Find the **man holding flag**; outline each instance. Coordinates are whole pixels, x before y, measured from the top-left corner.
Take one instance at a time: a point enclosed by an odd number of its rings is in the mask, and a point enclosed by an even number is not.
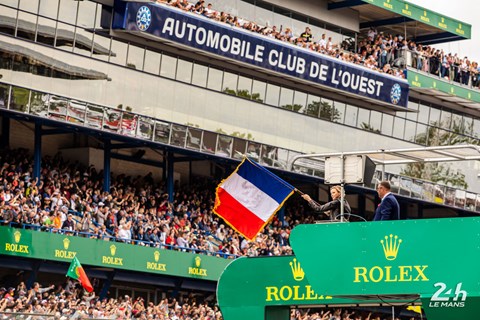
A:
[[[77,257],[75,256],[72,261],[68,270],[67,275],[69,277],[79,281],[84,289],[90,293],[93,292],[93,287],[90,282],[86,274]]]

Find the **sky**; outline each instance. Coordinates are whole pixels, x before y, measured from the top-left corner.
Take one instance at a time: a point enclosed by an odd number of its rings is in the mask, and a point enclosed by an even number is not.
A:
[[[408,0],[408,2],[424,7],[431,10],[472,25],[472,35],[471,40],[454,41],[447,44],[438,45],[434,45],[434,47],[443,49],[447,52],[458,53],[460,57],[466,56],[471,60],[478,62],[480,62],[480,19],[476,18],[480,9],[480,1],[474,0]]]

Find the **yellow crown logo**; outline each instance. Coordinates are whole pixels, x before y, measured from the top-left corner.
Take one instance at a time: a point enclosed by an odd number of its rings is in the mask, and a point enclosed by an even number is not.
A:
[[[200,267],[201,263],[201,259],[198,255],[195,259],[195,265],[197,268]]]
[[[17,231],[14,232],[14,240],[16,243],[20,242],[21,236],[21,232],[17,230]]]
[[[459,29],[462,29],[462,24],[459,24]]]
[[[110,252],[112,256],[114,256],[116,252],[116,246],[112,244],[110,247]]]
[[[66,237],[63,241],[63,245],[65,250],[68,250],[70,244],[70,240],[67,238]]]
[[[154,258],[155,262],[158,262],[160,257],[160,253],[159,251],[155,251],[154,254]]]
[[[424,16],[427,16],[427,12],[425,10],[424,12]]]
[[[445,20],[443,16],[441,19],[441,20],[443,24]]]
[[[380,241],[382,245],[386,259],[391,261],[396,259],[400,245],[402,242],[401,238],[399,240],[397,235],[393,236],[391,233],[390,236],[385,236],[385,240]]]
[[[418,77],[419,76],[415,75],[415,81],[418,82]]]
[[[409,7],[408,4],[405,4],[406,11],[407,10],[408,10]]]
[[[302,281],[304,278],[305,274],[299,263],[296,258],[293,258],[293,261],[289,263],[291,268],[294,280],[298,281]]]
[[[434,80],[433,85],[433,87],[436,88],[436,82]]]

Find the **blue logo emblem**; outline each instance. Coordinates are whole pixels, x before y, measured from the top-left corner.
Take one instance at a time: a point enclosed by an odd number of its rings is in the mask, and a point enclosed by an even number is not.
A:
[[[151,23],[151,13],[150,9],[146,6],[143,6],[138,9],[136,16],[136,22],[138,29],[142,31],[146,31],[149,27]]]
[[[399,84],[394,84],[392,87],[390,94],[390,99],[393,104],[398,104],[401,98],[402,92],[402,90]]]

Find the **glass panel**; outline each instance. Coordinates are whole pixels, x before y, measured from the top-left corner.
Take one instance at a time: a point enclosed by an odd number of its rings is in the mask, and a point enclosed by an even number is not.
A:
[[[203,134],[203,140],[202,151],[210,153],[214,153],[216,145],[217,138],[218,134],[217,133],[209,132],[205,131]]]
[[[393,135],[396,139],[397,138],[403,139],[405,127],[405,119],[397,117],[394,118]]]
[[[345,114],[345,122],[343,122],[347,125],[354,126],[356,126],[357,121],[358,107],[353,106],[351,105],[347,105],[346,111]]]
[[[136,134],[137,127],[138,121],[138,115],[130,113],[125,112],[122,114],[121,129],[121,134],[127,135],[130,136],[135,136]]]
[[[266,145],[262,145],[262,155],[260,163],[273,167],[282,168],[286,168],[286,163],[281,163],[283,162],[279,161],[278,154],[278,148],[273,146]]]
[[[462,120],[462,116],[458,114],[454,113],[452,113],[451,126],[451,130],[458,133],[463,134],[464,134],[465,129],[464,131]]]
[[[417,125],[415,137],[415,143],[416,143],[427,146],[427,125],[421,124],[422,123],[417,123]]]
[[[49,96],[50,99],[49,102],[49,118],[51,118],[64,121],[65,120],[66,112],[67,112],[68,100],[65,98],[52,95]]]
[[[144,71],[152,74],[157,75],[159,74],[160,66],[161,55],[159,53],[148,50],[146,52],[145,58]]]
[[[479,138],[480,136],[480,120],[476,119],[474,119],[473,134],[473,136]]]
[[[238,81],[237,96],[248,99],[252,99],[252,80],[253,79],[242,76],[238,76]]]
[[[30,12],[36,14],[38,10],[38,8],[39,0],[21,0],[19,3],[19,9],[22,10]]]
[[[261,150],[261,144],[249,141],[248,140],[247,155],[247,156],[258,162],[260,160]]]
[[[73,26],[66,24],[62,23],[58,23],[57,26],[57,31],[56,35],[55,46],[63,50],[68,52],[72,52],[73,48],[74,35],[75,29]]]
[[[145,117],[139,117],[139,123],[137,133],[137,137],[148,140],[151,140],[153,135],[154,121],[153,119]]]
[[[373,132],[380,133],[381,133],[381,127],[382,113],[372,110],[370,112],[370,128],[371,128]]]
[[[472,211],[475,211],[475,207],[476,195],[475,193],[467,192],[466,194],[466,198],[465,209]]]
[[[15,8],[18,8],[18,4],[19,0],[2,0],[2,4]]]
[[[452,121],[452,116],[451,112],[445,111],[447,110],[442,110],[441,113],[441,122],[440,127],[444,128],[445,129],[449,129]]]
[[[419,104],[416,102],[408,101],[408,109],[411,111],[416,110],[414,111],[418,111],[419,107]],[[418,116],[418,113],[416,112],[407,112],[406,114],[406,118],[410,120],[416,121]]]
[[[387,136],[391,136],[392,134],[393,123],[393,119],[394,119],[392,115],[384,114],[382,116],[382,122],[381,133],[387,135]]]
[[[465,208],[466,196],[466,191],[462,190],[456,190],[455,193],[455,202],[454,206],[460,208]]]
[[[193,69],[192,84],[195,85],[202,87],[206,87],[207,83],[208,69],[208,67],[202,65],[196,64],[195,63]]]
[[[155,124],[155,132],[154,141],[167,144],[169,142],[170,134],[170,124],[165,122],[156,121]]]
[[[8,8],[4,6],[0,5],[0,17],[1,15],[3,20],[4,19],[10,21],[10,23],[3,23],[2,30],[2,32],[7,34],[14,35],[15,35],[15,30],[17,11],[16,9]],[[17,7],[18,2],[16,1],[18,0],[11,0],[8,2],[11,2],[12,6]]]
[[[439,185],[435,185],[434,202],[443,204],[445,200],[445,186]]]
[[[445,197],[444,204],[447,205],[453,206],[455,202],[455,190],[454,188],[446,187],[445,190]]]
[[[332,120],[335,122],[344,123],[345,113],[346,104],[341,102],[336,101],[334,105],[334,111],[332,116]]]
[[[170,144],[173,145],[184,147],[185,146],[186,138],[187,127],[180,125],[178,125],[172,124],[172,135],[171,139]]]
[[[480,211],[480,194],[478,194],[476,200],[475,210],[478,212]]]
[[[104,61],[108,61],[110,59],[115,59],[110,57],[117,57],[117,53],[112,49],[110,52],[111,40],[111,39],[100,34],[94,32],[93,37],[93,55],[96,59],[100,59]],[[158,75],[158,71],[157,69],[157,73]]]
[[[412,179],[404,177],[400,177],[400,185],[399,194],[402,195],[410,196],[411,192]]]
[[[416,126],[416,122],[410,121],[407,120],[405,124],[405,135],[404,139],[408,141],[415,141]]]
[[[262,103],[265,101],[266,93],[266,88],[267,84],[264,82],[256,80],[253,80],[252,91],[252,100],[254,100]]]
[[[370,123],[370,111],[366,109],[360,108],[358,110],[358,114],[357,127],[368,131],[373,131],[373,130],[370,126],[369,121]]]
[[[58,12],[59,0],[41,0],[40,2],[40,6],[39,15],[41,15],[52,19],[56,19],[57,17]]]
[[[97,5],[95,2],[87,1],[80,1],[79,4],[78,12],[78,16],[76,25],[81,27],[84,28],[92,28],[92,30],[95,26],[96,14],[100,15],[101,13],[101,5],[99,5],[98,12],[97,11]]]
[[[187,145],[186,143],[187,148],[195,149],[196,150],[200,150],[201,145],[202,141],[202,130],[191,128],[187,128]]]
[[[123,66],[125,66],[127,55],[127,44],[116,40],[112,40],[111,46],[111,50],[112,52],[110,58],[110,62]]]
[[[464,128],[464,133],[467,135],[472,135],[473,127],[473,120],[470,116],[464,115],[463,118]]]
[[[30,114],[38,115],[39,116],[43,117],[47,117],[48,113],[48,107],[49,95],[45,93],[33,91],[31,93],[29,110]]]
[[[439,121],[441,112],[439,109],[432,107],[430,108],[429,123],[430,124],[435,126],[439,126]]]
[[[217,91],[221,91],[223,78],[223,72],[217,69],[213,68],[209,68],[207,86],[208,89],[211,89]]]
[[[77,27],[75,30],[76,34],[75,35],[75,45],[73,49],[73,53],[78,53],[86,56],[90,56],[93,44],[93,33]],[[57,44],[59,40],[57,36]]]
[[[285,109],[292,110],[293,110],[293,105],[292,107],[293,99],[293,95],[294,91],[290,89],[282,87],[281,86],[280,95],[280,104],[279,102],[280,107]],[[297,111],[299,110],[295,110],[293,111]]]
[[[237,95],[237,89],[238,75],[236,74],[231,73],[227,72],[224,72],[223,82],[222,87],[222,92],[233,95]]]
[[[320,97],[314,95],[310,95],[309,93],[307,100],[307,106],[304,113],[311,116],[315,117],[319,117],[320,103],[321,105],[320,98]]]
[[[18,12],[18,18],[17,35],[18,37],[27,39],[31,41],[35,41],[35,25],[37,21],[36,16],[32,14],[23,12]],[[70,29],[73,30],[73,27]]]
[[[103,115],[104,113],[103,108],[99,106],[89,104],[87,107],[86,121],[86,125],[93,128],[98,128],[98,129],[102,128]]]
[[[120,127],[121,116],[121,111],[120,111],[113,109],[105,109],[105,111],[103,119],[103,128],[110,131],[117,132],[119,132],[118,131]]]
[[[303,92],[297,91],[295,91],[294,94],[294,100],[293,104],[294,108],[294,111],[301,113],[304,113],[306,108],[307,94]]]
[[[52,46],[54,45],[54,40],[55,38],[54,31],[56,27],[56,21],[50,19],[39,17],[38,18],[38,26],[36,38],[37,39],[36,41]],[[74,34],[71,34],[70,38],[72,38]],[[53,31],[48,31],[46,30],[51,30]],[[64,35],[67,36],[67,34]]]
[[[267,87],[265,103],[276,107],[279,103],[280,87],[272,84],[268,84]]]
[[[9,92],[10,88],[9,86],[4,84],[0,84],[0,107],[3,108],[7,108],[8,101],[9,97]]]
[[[428,122],[430,110],[430,107],[422,104],[420,104],[419,107],[418,120],[416,121],[427,124]]]
[[[86,103],[84,102],[74,100],[70,100],[68,105],[67,108],[67,121],[70,122],[78,124],[84,124],[85,120],[86,107]]]
[[[434,202],[435,200],[435,187],[432,183],[424,182],[423,183],[423,199],[427,201]]]
[[[234,139],[232,137],[223,135],[219,135],[218,137],[218,141],[216,150],[216,154],[222,156],[227,157],[231,157],[231,154],[233,145],[233,141]]]
[[[245,140],[237,138],[234,138],[233,149],[233,157],[237,159],[242,159],[244,154],[246,153],[246,146],[247,144]]]
[[[28,108],[29,100],[30,90],[23,88],[16,87],[12,87],[12,94],[10,102],[10,108],[8,109],[23,112],[28,112]]]
[[[176,78],[179,81],[187,83],[191,83],[192,77],[192,73],[193,63],[191,62],[178,59],[177,73]]]
[[[413,180],[411,186],[411,197],[419,199],[422,199],[423,197],[423,181],[419,180]]]
[[[77,11],[77,7],[78,1],[66,0],[60,0],[60,2],[58,20],[61,21],[74,24],[76,20]]]
[[[141,48],[131,44],[129,44],[128,49],[127,67],[136,70],[143,70],[143,69],[145,50],[144,48]]]

